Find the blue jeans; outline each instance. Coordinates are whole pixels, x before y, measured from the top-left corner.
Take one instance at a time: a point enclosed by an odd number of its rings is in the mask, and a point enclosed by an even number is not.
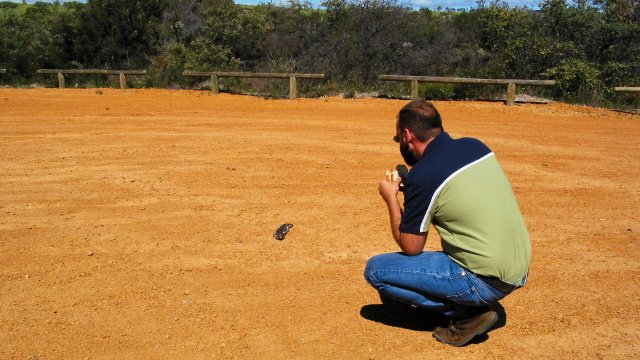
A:
[[[461,314],[471,306],[482,306],[494,304],[507,295],[487,284],[471,272],[462,267],[452,260],[444,252],[424,252],[416,256],[407,256],[401,253],[391,253],[374,256],[367,263],[364,275],[367,281],[378,290],[382,299],[388,299],[429,309],[453,317]]]

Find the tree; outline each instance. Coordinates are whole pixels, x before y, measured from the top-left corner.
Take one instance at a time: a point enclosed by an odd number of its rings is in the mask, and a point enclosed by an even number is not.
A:
[[[324,60],[325,67],[335,79],[344,80],[348,79],[356,83],[369,84],[377,80],[378,75],[388,71],[401,61],[402,52],[406,49],[406,30],[411,10],[408,6],[397,0],[366,0],[350,2],[343,2],[337,0],[323,3],[327,8],[326,22],[321,36],[324,40],[322,49],[318,52],[318,56]]]
[[[51,32],[51,25],[54,19],[54,5],[41,3],[26,7],[26,11],[20,11],[20,7],[13,7],[3,8],[0,12],[0,62],[12,70],[13,75],[19,78],[30,78],[38,68],[57,63],[58,54],[53,43],[58,35]]]
[[[160,32],[162,44],[166,44],[174,42],[179,44],[188,45],[195,39],[201,36],[205,18],[202,12],[202,1],[198,0],[176,0],[169,1],[162,15],[162,24]]]
[[[323,71],[324,64],[322,57],[318,52],[326,44],[326,39],[321,35],[325,26],[322,14],[319,10],[313,8],[309,2],[289,1],[285,6],[274,6],[268,5],[262,7],[263,13],[270,18],[267,24],[262,50],[264,57],[260,66],[267,70],[292,72],[308,70],[314,72]]]
[[[159,47],[160,35],[159,29],[164,8],[166,4],[166,0],[89,0],[80,22],[80,31],[77,41],[77,56],[79,62],[88,66],[107,68],[130,68],[145,67],[148,62],[148,56],[155,54]]]

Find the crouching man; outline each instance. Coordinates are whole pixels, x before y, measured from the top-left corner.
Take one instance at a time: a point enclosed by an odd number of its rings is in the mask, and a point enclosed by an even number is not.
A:
[[[476,336],[489,331],[498,320],[498,313],[491,307],[516,289],[525,285],[531,257],[530,238],[510,184],[492,151],[479,140],[471,138],[453,139],[444,131],[440,115],[431,103],[424,101],[414,101],[403,107],[397,116],[395,141],[399,143],[400,153],[411,168],[406,178],[389,182],[386,178],[379,182],[379,192],[388,207],[392,235],[402,252],[377,255],[368,261],[365,271],[365,278],[379,293],[383,302],[399,302],[421,307],[447,315],[452,320],[447,328],[437,327],[432,334],[438,341],[455,346],[464,346]],[[428,230],[432,223],[441,237],[443,251],[424,251]],[[401,181],[404,188],[404,207],[399,204],[398,193]]]

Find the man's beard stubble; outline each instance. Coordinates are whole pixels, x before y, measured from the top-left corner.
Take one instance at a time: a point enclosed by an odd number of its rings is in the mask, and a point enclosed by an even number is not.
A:
[[[402,143],[401,141],[400,146],[400,152],[406,164],[412,167],[420,160],[413,154],[409,151],[409,149],[408,144]]]

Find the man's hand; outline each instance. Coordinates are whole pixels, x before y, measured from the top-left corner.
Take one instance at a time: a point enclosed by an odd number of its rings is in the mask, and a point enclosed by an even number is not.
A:
[[[385,178],[379,181],[379,193],[384,200],[388,203],[392,201],[397,201],[397,196],[399,191],[399,187],[402,179],[398,177],[395,181],[391,182]]]

